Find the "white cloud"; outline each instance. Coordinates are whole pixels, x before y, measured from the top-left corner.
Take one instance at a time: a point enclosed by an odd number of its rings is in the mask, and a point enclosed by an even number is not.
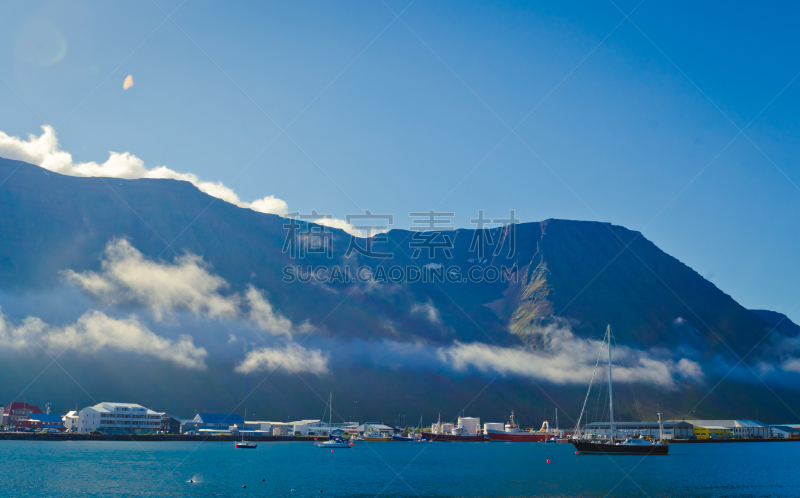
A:
[[[95,162],[75,163],[70,153],[60,150],[58,144],[58,139],[53,128],[48,125],[44,125],[40,137],[30,134],[27,140],[8,135],[0,131],[0,156],[12,159],[25,161],[39,166],[50,171],[70,176],[89,177],[108,177],[130,179],[148,178],[181,180],[190,182],[203,192],[240,207],[252,209],[259,212],[283,215],[289,211],[286,202],[273,196],[268,196],[250,203],[242,201],[234,191],[220,182],[201,181],[194,173],[180,173],[163,166],[148,169],[142,160],[128,152],[122,153],[110,152],[108,160],[101,164]]]
[[[250,286],[245,295],[250,305],[249,318],[263,330],[270,332],[273,335],[283,335],[291,338],[292,332],[294,328],[290,320],[276,313],[269,302],[263,296],[258,290]]]
[[[117,319],[110,317],[99,311],[89,311],[83,315],[73,324],[60,327],[50,326],[37,317],[28,317],[18,326],[13,326],[0,311],[0,346],[17,350],[27,349],[34,350],[42,349],[51,355],[56,355],[65,350],[70,350],[80,353],[97,353],[104,350],[127,352],[154,357],[189,369],[202,370],[206,369],[205,360],[207,352],[204,348],[194,346],[191,336],[183,335],[176,341],[159,336],[152,332],[134,316],[124,319]]]
[[[798,373],[800,373],[800,359],[791,357],[782,362],[781,366],[783,370]]]
[[[684,379],[693,380],[697,382],[702,382],[704,379],[704,374],[700,365],[696,362],[682,357],[675,366],[675,371],[681,375]]]
[[[87,271],[80,273],[70,270],[63,272],[66,278],[100,301],[110,304],[125,303],[142,306],[150,310],[157,321],[172,319],[176,310],[187,311],[215,319],[244,319],[270,334],[290,338],[293,332],[306,332],[312,328],[306,322],[295,328],[290,320],[277,313],[257,288],[249,286],[243,297],[236,293],[222,293],[231,286],[223,278],[211,272],[207,264],[198,255],[186,254],[176,258],[173,263],[149,260],[125,239],[115,239],[108,243],[102,259],[100,272]]]
[[[536,329],[530,332],[539,346],[535,350],[501,347],[478,343],[465,344],[457,342],[453,346],[437,349],[438,359],[458,370],[473,368],[482,371],[493,371],[503,374],[520,375],[560,384],[589,383],[600,350],[601,342],[577,337],[562,323]],[[653,384],[672,389],[675,385],[675,377],[698,382],[704,380],[700,364],[686,358],[676,360],[660,357],[652,352],[638,350],[624,346],[615,346],[612,350],[615,380],[625,383],[640,382]]]
[[[239,308],[239,299],[237,295],[223,296],[219,291],[228,287],[227,281],[209,272],[205,263],[199,256],[188,254],[176,258],[174,263],[160,262],[145,259],[143,255],[126,240],[117,238],[107,245],[101,265],[102,273],[89,272],[79,273],[69,270],[63,273],[69,281],[78,285],[95,297],[110,303],[119,297],[148,307],[159,321],[175,309],[187,310],[214,318],[235,318]]]
[[[244,360],[234,368],[236,373],[247,374],[266,371],[272,371],[278,369],[290,373],[309,373],[320,375],[328,373],[328,355],[323,354],[319,349],[306,349],[299,345],[291,343],[282,347],[263,347],[248,352]]]
[[[421,314],[427,318],[432,324],[439,325],[441,324],[441,319],[439,313],[437,309],[432,303],[429,299],[429,301],[425,303],[416,303],[412,306],[411,311],[412,314]]]
[[[143,178],[183,180],[191,183],[204,193],[243,208],[247,208],[259,212],[285,216],[288,212],[287,202],[272,195],[250,202],[242,201],[234,190],[220,182],[203,181],[194,173],[181,173],[163,166],[148,169],[142,160],[129,152],[121,153],[110,151],[108,160],[100,164],[93,162],[78,163],[74,162],[71,154],[59,149],[57,136],[54,129],[48,125],[44,125],[40,136],[29,134],[27,140],[0,132],[0,157],[32,163],[50,171],[70,176],[87,177],[107,177],[129,179],[138,179]],[[365,233],[341,219],[329,218],[315,223],[341,229],[352,235],[363,237]]]

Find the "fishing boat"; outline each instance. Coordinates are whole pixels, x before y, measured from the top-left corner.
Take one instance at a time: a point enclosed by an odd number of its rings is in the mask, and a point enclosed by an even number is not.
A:
[[[412,434],[412,438],[414,443],[429,443],[433,440],[428,439],[422,435],[422,416],[421,416],[417,427]]]
[[[361,436],[364,441],[371,442],[384,442],[393,440],[392,436],[387,435],[382,433],[377,429],[373,426],[368,426],[366,432]]]
[[[392,441],[409,442],[413,441],[413,439],[411,436],[393,435],[391,439]]]
[[[457,425],[441,423],[441,414],[440,414],[438,423],[433,425],[430,432],[424,431],[420,432],[422,437],[431,441],[473,442],[485,441],[486,439],[483,433],[480,432],[480,422],[479,418],[465,417],[459,417]]]
[[[669,445],[664,443],[662,438],[655,442],[639,438],[629,437],[620,442],[616,442],[614,435],[613,401],[611,347],[612,332],[609,324],[603,341],[607,341],[608,369],[609,411],[610,431],[608,441],[595,440],[592,435],[580,435],[580,423],[591,391],[591,387],[600,361],[599,355],[586,398],[576,429],[576,436],[573,440],[573,444],[579,454],[606,454],[611,455],[615,454],[632,455],[668,455]]]
[[[241,435],[241,441],[236,443],[234,448],[241,449],[255,449],[257,448],[257,444],[252,443],[248,442],[243,439],[243,432]],[[245,428],[244,421],[241,429],[240,430]],[[246,420],[246,409],[245,412],[245,416],[244,420]]]
[[[328,436],[330,438],[326,441],[318,442],[317,446],[321,448],[326,448],[330,449],[335,448],[348,448],[352,447],[352,443],[340,437],[332,435],[332,393],[331,391],[328,404],[329,418],[329,431]]]
[[[539,431],[530,430],[521,430],[514,420],[514,413],[512,410],[509,422],[504,425],[504,430],[494,429],[486,429],[486,434],[490,441],[513,442],[542,442],[547,441],[557,434],[551,431],[547,420],[544,421]]]

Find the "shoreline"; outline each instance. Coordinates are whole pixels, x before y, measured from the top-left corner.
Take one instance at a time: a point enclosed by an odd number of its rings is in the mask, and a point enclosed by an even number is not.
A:
[[[685,444],[708,443],[748,443],[771,442],[800,442],[800,439],[761,438],[754,438],[750,439],[744,438],[740,439],[732,438],[727,439],[682,439],[670,440],[668,444]]]
[[[0,441],[22,440],[45,441],[151,441],[163,442],[176,441],[193,441],[197,442],[206,441],[237,442],[241,441],[241,436],[225,435],[189,435],[157,434],[153,435],[145,434],[106,434],[94,435],[83,433],[44,434],[36,433],[10,432],[0,432]],[[302,442],[315,442],[315,436],[253,436],[245,438],[251,442],[293,441]],[[316,436],[320,439],[327,439],[327,437]]]

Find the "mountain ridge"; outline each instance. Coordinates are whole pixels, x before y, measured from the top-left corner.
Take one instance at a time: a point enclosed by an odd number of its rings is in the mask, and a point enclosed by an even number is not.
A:
[[[244,295],[251,286],[262,293],[276,311],[296,325],[306,323],[315,328],[308,341],[324,339],[346,344],[414,344],[432,357],[465,352],[458,345],[482,344],[490,348],[534,351],[538,362],[548,360],[554,338],[568,337],[577,345],[599,340],[610,322],[620,345],[633,351],[686,351],[689,359],[713,366],[718,357],[735,364],[736,355],[744,356],[775,323],[744,307],[688,266],[664,252],[638,232],[608,223],[552,219],[481,231],[461,228],[453,231],[452,258],[439,249],[432,257],[412,257],[415,232],[396,228],[372,240],[375,252],[394,253],[391,259],[368,258],[357,253],[346,256],[350,236],[331,227],[332,255],[310,254],[300,261],[283,252],[291,221],[279,216],[255,212],[207,195],[188,182],[178,180],[87,178],[59,175],[23,162],[0,160],[0,290],[30,296],[52,288],[76,292],[65,279],[65,272],[102,274],[110,241],[125,240],[148,261],[171,265],[187,254],[200,256],[207,270],[225,282],[220,291],[224,296]],[[518,282],[354,283],[284,283],[286,266],[366,266],[374,271],[378,266],[486,268],[490,266],[517,268]],[[444,403],[455,410],[458,400],[470,400],[470,385],[461,384],[458,378],[480,378],[481,368],[459,377],[433,366],[419,372],[402,366],[403,356],[399,366],[353,366],[309,382],[324,393],[338,378],[343,389],[359,391],[359,383],[372,374],[410,392],[426,384],[425,403]],[[544,397],[524,374],[511,372],[481,406],[499,418],[513,399],[518,411],[558,400],[571,409],[585,387],[560,386]],[[228,359],[211,357],[208,361],[213,390],[220,399],[231,398],[223,389],[248,390]],[[653,386],[640,396],[651,406],[669,399],[676,417],[687,402],[678,393],[703,396],[703,386],[678,377],[680,392]],[[209,351],[221,353],[233,348],[214,326],[197,323],[192,333]],[[280,406],[312,406],[290,391],[306,389],[298,380],[284,379],[285,389],[272,385],[267,390]],[[745,404],[731,397],[747,389],[720,390],[709,398],[715,409],[742,407],[763,395],[755,388]],[[154,386],[156,399],[178,399],[182,410],[194,408],[196,394],[177,394],[172,386]],[[158,367],[188,385],[202,385],[196,374]],[[485,258],[478,258],[470,247],[477,237],[488,237]],[[401,409],[388,395],[375,398],[392,411]],[[177,336],[184,328],[159,327],[162,334]],[[112,386],[83,379],[101,392]],[[133,304],[120,310],[147,313]],[[790,336],[794,329],[781,328],[782,335]],[[516,252],[507,251],[513,238]],[[775,414],[784,408],[773,402]],[[566,335],[552,336],[553,328]]]

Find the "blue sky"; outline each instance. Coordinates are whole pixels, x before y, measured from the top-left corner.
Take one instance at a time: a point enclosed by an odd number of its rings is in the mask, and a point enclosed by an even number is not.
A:
[[[800,322],[800,274],[795,255],[800,225],[799,137],[800,43],[796,36],[797,9],[785,3],[746,4],[645,1],[501,2],[360,1],[351,3],[287,1],[264,4],[158,0],[138,2],[19,2],[3,5],[0,23],[0,130],[11,135],[38,134],[43,123],[56,127],[63,148],[80,161],[106,161],[109,151],[132,152],[152,168],[160,165],[230,185],[244,201],[273,195],[287,201],[291,211],[317,210],[340,218],[363,209],[395,214],[397,229],[410,226],[409,212],[435,209],[456,212],[455,225],[468,227],[480,208],[495,218],[514,209],[523,222],[557,218],[606,221],[642,231],[646,237],[711,280],[745,306],[786,312]],[[123,92],[122,81],[133,74],[135,87]]]

